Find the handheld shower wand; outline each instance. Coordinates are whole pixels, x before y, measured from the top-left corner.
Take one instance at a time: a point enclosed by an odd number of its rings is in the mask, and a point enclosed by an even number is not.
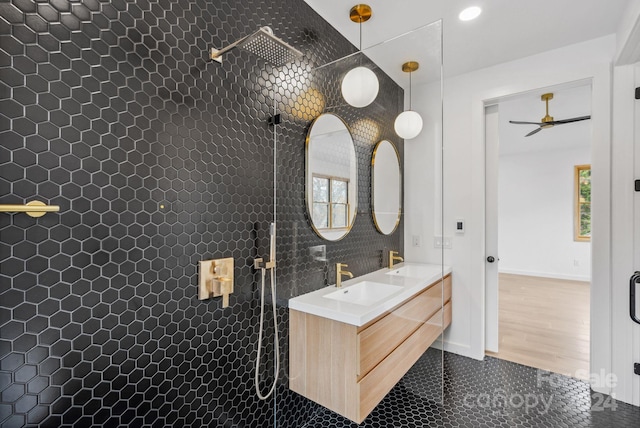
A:
[[[254,260],[254,268],[261,270],[261,290],[260,311],[259,332],[257,352],[255,372],[255,387],[257,395],[261,400],[265,400],[273,394],[277,383],[280,363],[279,348],[279,338],[277,325],[276,298],[275,254],[276,234],[276,227],[275,223],[271,223],[269,228],[270,232],[270,242],[269,261],[265,262],[260,258]],[[269,391],[264,396],[260,390],[259,369],[261,360],[264,320],[264,305],[265,283],[266,270],[270,270],[273,320],[274,324],[274,350],[275,356],[274,379]]]
[[[275,254],[276,232],[276,227],[275,223],[271,223],[270,226],[270,256],[269,254],[270,259],[274,264],[275,262]]]

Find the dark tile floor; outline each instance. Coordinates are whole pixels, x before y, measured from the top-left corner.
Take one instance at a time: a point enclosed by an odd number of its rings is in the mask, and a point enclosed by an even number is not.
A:
[[[582,381],[490,357],[479,361],[448,353],[442,359],[440,351],[429,350],[403,378],[359,427],[381,428],[442,427],[452,428],[465,427],[506,427],[510,428],[547,427],[551,428],[574,427],[585,428],[589,427],[640,428],[640,408],[613,401],[608,397],[591,392],[588,384]],[[338,428],[359,426],[332,412],[324,409],[303,428]],[[444,364],[444,380],[440,380],[439,372],[440,364]],[[443,401],[440,394],[443,387],[445,392]]]

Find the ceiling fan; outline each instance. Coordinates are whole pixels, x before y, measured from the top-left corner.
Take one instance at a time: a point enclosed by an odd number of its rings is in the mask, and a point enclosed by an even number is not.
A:
[[[525,135],[526,138],[537,133],[544,129],[550,128],[556,125],[564,124],[569,123],[591,119],[590,115],[561,120],[556,120],[551,116],[549,114],[549,100],[553,99],[553,93],[546,93],[541,96],[541,100],[546,102],[546,115],[541,120],[541,122],[511,121],[508,121],[513,124],[525,124],[538,125],[538,128]]]

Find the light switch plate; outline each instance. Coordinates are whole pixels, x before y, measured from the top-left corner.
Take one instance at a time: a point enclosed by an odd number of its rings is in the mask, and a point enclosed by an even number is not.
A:
[[[434,239],[434,248],[439,249],[452,249],[452,237],[446,236],[435,236]]]

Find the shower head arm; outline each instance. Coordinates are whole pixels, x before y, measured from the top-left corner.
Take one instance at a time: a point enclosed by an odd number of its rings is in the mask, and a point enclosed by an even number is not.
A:
[[[240,44],[246,40],[250,35],[249,35],[242,38],[228,46],[224,48],[219,50],[212,48],[209,51],[209,59],[214,60],[222,64],[222,55],[227,52],[233,49]]]

